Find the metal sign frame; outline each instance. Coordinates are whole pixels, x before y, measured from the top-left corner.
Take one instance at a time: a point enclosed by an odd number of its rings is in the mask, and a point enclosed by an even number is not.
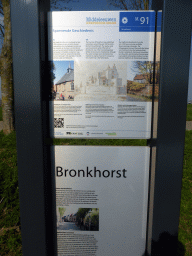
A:
[[[46,0],[11,0],[12,41],[13,57],[14,87],[15,119],[17,143],[19,185],[22,243],[23,255],[57,255],[56,226],[55,188],[51,159],[55,159],[50,153],[49,124],[49,93],[46,87],[51,88],[49,73],[47,34],[47,13],[50,9],[50,3]],[[149,202],[146,255],[174,255],[177,247],[177,242],[180,206],[182,174],[185,132],[189,68],[191,33],[191,22],[192,4],[190,0],[166,0],[162,1],[153,1],[152,10],[163,10],[162,23],[160,87],[157,134],[157,138],[148,142],[151,147],[151,160],[155,155],[156,163],[151,163],[151,180]],[[155,166],[155,172],[152,171]]]

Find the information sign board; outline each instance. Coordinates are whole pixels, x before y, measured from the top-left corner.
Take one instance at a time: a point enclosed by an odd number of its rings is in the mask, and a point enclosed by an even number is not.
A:
[[[71,138],[150,138],[151,130],[151,107],[152,87],[154,46],[155,22],[155,11],[110,11],[96,12],[49,12],[49,58],[53,63],[53,76],[54,80],[53,91],[53,101],[50,102],[51,109],[54,113],[54,123],[51,119],[51,124],[53,132],[52,136],[60,138],[66,137]]]
[[[157,14],[157,24],[156,39],[156,61],[160,62],[160,57],[161,41],[161,29],[162,15],[162,11],[158,11]]]
[[[81,255],[114,256],[119,255],[123,256],[144,255],[146,238],[147,209],[148,197],[149,155],[150,157],[150,151],[149,147],[122,147],[96,146],[92,147],[82,146],[55,146],[55,165],[56,187],[57,236],[58,252],[58,256],[65,255]]]

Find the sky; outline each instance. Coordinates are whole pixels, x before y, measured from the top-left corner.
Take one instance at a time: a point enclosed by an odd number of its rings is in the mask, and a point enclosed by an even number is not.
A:
[[[108,0],[71,0],[70,2],[65,4],[65,6],[73,11],[102,11],[119,10],[112,6],[106,1]],[[57,82],[66,72],[68,65],[68,63],[60,63],[61,65],[56,64],[56,73],[55,71],[56,78],[54,82]],[[190,69],[189,76],[189,82],[188,97],[188,101],[192,100],[192,53],[190,59],[190,64],[189,71]],[[135,75],[136,74],[130,70],[130,77],[132,77],[132,79]],[[0,17],[0,22],[2,22],[2,17]],[[0,92],[0,98],[2,97],[1,94],[1,89]],[[61,5],[59,6],[62,6],[62,1],[60,1]],[[53,11],[53,6],[51,6],[51,7]],[[1,41],[0,43],[0,49],[1,47]],[[73,65],[73,63],[70,64]],[[192,50],[192,45],[191,48]]]
[[[67,69],[69,66],[70,63],[71,68],[74,69],[74,62],[72,61],[54,61],[55,68],[54,73],[54,74],[56,78],[54,80],[54,84],[56,84],[60,79],[67,71]]]
[[[79,208],[80,207],[75,205],[71,205],[64,208],[66,209],[64,215],[65,216],[66,216],[73,213],[73,214],[77,213],[77,212]]]

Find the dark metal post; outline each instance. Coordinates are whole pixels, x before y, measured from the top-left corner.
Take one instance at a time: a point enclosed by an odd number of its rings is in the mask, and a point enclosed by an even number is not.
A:
[[[49,126],[48,97],[51,84],[48,68],[48,50],[46,26],[47,26],[47,11],[49,11],[49,1],[43,0],[40,1],[36,0],[11,0],[12,43],[13,55],[14,89],[15,112],[18,162],[19,186],[21,225],[23,255],[32,256],[37,255],[41,256],[46,255],[56,255],[56,224],[55,201],[54,174],[53,169],[51,169],[51,162],[50,147],[45,145],[45,140],[49,135]]]
[[[160,74],[160,89],[158,114],[157,143],[156,168],[155,175],[154,200],[153,210],[152,233],[152,255],[176,255],[178,230],[180,209],[181,188],[185,133],[188,84],[191,34],[191,24],[192,2],[189,0],[184,1],[176,0],[164,0],[162,19],[161,59],[160,63],[161,67]]]
[[[163,0],[152,0],[152,10],[158,11],[163,9]]]

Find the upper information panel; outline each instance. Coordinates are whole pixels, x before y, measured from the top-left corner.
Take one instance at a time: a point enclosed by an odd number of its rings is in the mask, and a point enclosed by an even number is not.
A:
[[[66,137],[75,138],[150,138],[151,116],[151,103],[153,68],[154,41],[155,25],[155,11],[131,11],[123,12],[115,11],[109,12],[49,12],[49,58],[53,63],[53,101],[50,102],[52,112],[54,116],[51,122],[53,137],[62,138]]]

